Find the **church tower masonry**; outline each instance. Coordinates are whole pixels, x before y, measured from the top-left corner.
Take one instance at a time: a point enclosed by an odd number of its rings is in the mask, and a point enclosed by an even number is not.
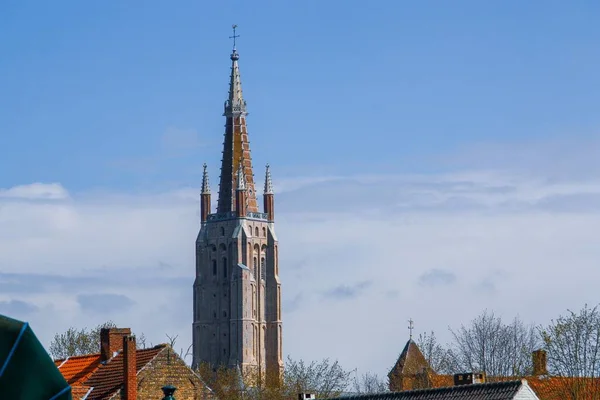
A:
[[[240,56],[234,47],[230,58],[232,62],[228,98],[224,105],[225,126],[219,190],[216,213],[210,213],[211,197],[206,164],[204,168],[201,195],[201,226],[196,242],[196,275],[194,284],[193,337],[193,368],[207,362],[214,368],[222,366],[244,370],[253,369],[262,377],[272,373],[281,374],[283,369],[281,303],[281,286],[278,274],[278,242],[274,227],[274,198],[270,168],[266,167],[263,201],[264,207],[263,212],[259,212],[246,121],[246,102],[243,98],[238,60]]]

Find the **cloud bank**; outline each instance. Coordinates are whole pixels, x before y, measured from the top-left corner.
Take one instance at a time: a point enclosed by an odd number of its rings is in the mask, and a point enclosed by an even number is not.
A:
[[[542,324],[568,309],[597,302],[595,282],[600,281],[600,248],[596,234],[600,221],[600,177],[592,173],[555,175],[512,166],[508,168],[467,168],[460,172],[419,175],[387,175],[275,178],[278,234],[281,248],[280,270],[283,284],[284,352],[298,359],[338,358],[345,367],[385,374],[408,338],[406,319],[414,319],[417,332],[434,330],[441,339],[450,339],[446,328],[466,323],[487,307],[510,319],[518,314],[525,320]],[[148,343],[165,342],[166,334],[179,336],[178,345],[185,348],[191,343],[192,287],[194,276],[194,242],[199,226],[197,187],[155,193],[70,193],[58,183],[25,184],[0,190],[0,312],[29,321],[46,346],[54,334],[70,327],[91,327],[108,320],[146,335]],[[585,165],[600,165],[586,159]]]

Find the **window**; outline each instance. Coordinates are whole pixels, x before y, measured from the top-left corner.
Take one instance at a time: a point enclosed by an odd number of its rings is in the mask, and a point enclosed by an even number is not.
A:
[[[216,275],[217,273],[217,262],[214,258],[212,261],[213,273],[213,275]]]
[[[261,260],[260,271],[261,279],[264,280],[266,279],[266,270],[265,263],[265,259],[264,256]]]
[[[227,258],[223,257],[222,259],[223,277],[226,278],[227,278]]]
[[[249,236],[252,236],[252,232],[253,232],[252,226],[249,226]]]
[[[255,236],[258,237],[259,237],[259,229],[257,226],[255,229]]]
[[[263,237],[266,237],[266,229],[267,228],[263,227]]]
[[[253,260],[253,273],[256,280],[258,277],[257,273],[258,263],[257,257],[254,257]]]
[[[217,315],[216,311],[213,311],[213,316],[216,320],[217,317]]]
[[[221,312],[223,313],[223,317],[227,317],[227,312],[225,311]]]
[[[220,228],[221,234],[221,236],[224,236],[225,234],[225,228],[223,227]]]

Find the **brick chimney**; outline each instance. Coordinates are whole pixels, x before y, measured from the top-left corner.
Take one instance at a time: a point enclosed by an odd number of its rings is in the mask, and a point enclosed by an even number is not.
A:
[[[128,328],[102,328],[100,334],[100,343],[101,361],[105,362],[112,358],[114,354],[123,348],[123,337],[131,335],[131,330]]]
[[[135,336],[124,336],[122,340],[123,352],[124,395],[122,397],[123,400],[137,400],[137,382],[136,349],[136,343]]]
[[[532,352],[533,370],[533,376],[548,375],[547,366],[547,355],[545,350],[540,349]]]

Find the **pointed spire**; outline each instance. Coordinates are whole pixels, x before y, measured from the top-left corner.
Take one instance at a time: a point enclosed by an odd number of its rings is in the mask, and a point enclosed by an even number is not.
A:
[[[269,164],[266,164],[265,184],[264,185],[264,194],[273,194],[273,186],[271,177],[270,168]]]
[[[242,191],[246,190],[246,182],[243,165],[242,160],[241,158],[240,161],[237,173],[237,190]]]
[[[258,212],[258,207],[255,189],[254,178],[246,120],[246,103],[243,98],[238,60],[239,56],[234,46],[231,56],[232,61],[229,92],[229,96],[225,103],[224,114],[226,118],[219,188],[219,194],[217,204],[217,213],[236,211],[236,191],[238,174],[238,160],[243,159],[243,170],[248,212]],[[235,32],[235,25],[233,39],[238,37]]]
[[[203,168],[202,187],[201,194],[210,194],[210,186],[209,179],[207,171],[207,164],[205,163],[203,164]]]
[[[232,61],[230,80],[229,97],[225,104],[224,116],[231,116],[246,115],[246,103],[243,98],[242,92],[241,79],[238,63],[239,57],[235,45],[235,39],[240,36],[235,34],[235,30],[238,26],[233,24],[233,30],[234,34],[230,38],[234,38],[234,45],[232,53],[230,57]]]

